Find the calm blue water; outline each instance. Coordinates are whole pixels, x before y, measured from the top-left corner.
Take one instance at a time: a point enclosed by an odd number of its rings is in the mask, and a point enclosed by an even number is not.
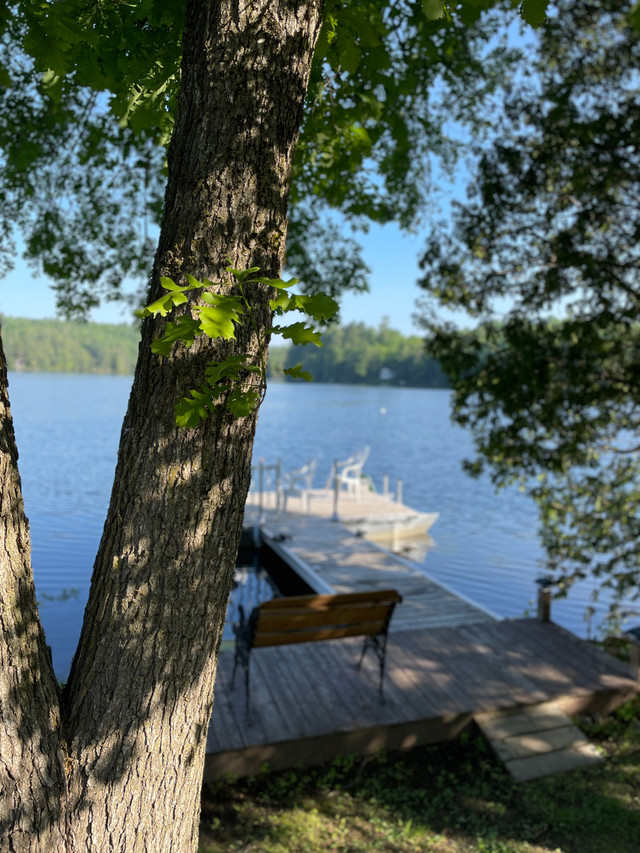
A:
[[[282,460],[284,469],[299,467],[312,456],[322,455],[315,486],[324,485],[334,458],[345,458],[364,444],[372,447],[366,470],[380,489],[383,474],[402,479],[404,503],[416,509],[441,513],[431,532],[435,544],[427,555],[423,568],[431,575],[504,617],[517,617],[533,606],[535,577],[540,571],[542,555],[536,536],[536,514],[532,501],[515,489],[496,496],[488,480],[471,480],[462,473],[459,462],[472,451],[469,436],[448,421],[449,391],[321,385],[272,384],[260,414],[253,459]],[[18,443],[24,496],[31,527],[34,572],[42,619],[60,678],[67,673],[80,630],[94,556],[97,549],[111,489],[120,428],[132,380],[124,376],[10,374],[10,396]],[[580,634],[586,634],[585,607],[591,603],[588,589],[574,590],[569,600],[554,602],[553,619]]]

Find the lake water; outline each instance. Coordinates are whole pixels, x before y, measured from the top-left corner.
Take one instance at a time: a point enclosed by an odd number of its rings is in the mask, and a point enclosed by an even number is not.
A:
[[[543,566],[543,555],[536,537],[537,519],[533,502],[515,488],[496,495],[487,479],[471,480],[461,471],[461,460],[472,451],[469,435],[449,421],[450,392],[441,390],[273,383],[261,408],[253,459],[282,460],[284,470],[298,467],[314,455],[322,457],[314,486],[324,485],[334,458],[345,458],[364,444],[372,448],[365,470],[381,489],[383,475],[388,473],[393,487],[397,478],[403,479],[403,502],[419,511],[439,511],[440,517],[431,530],[434,543],[422,566],[427,573],[503,617],[518,617],[535,609],[535,579]],[[131,385],[130,377],[12,373],[9,390],[20,456],[19,462],[27,513],[30,519],[35,580],[42,619],[59,677],[65,678],[79,634],[93,564],[110,495],[120,429]],[[587,632],[584,610],[591,602],[588,588],[574,588],[569,599],[553,602],[553,619],[584,637]],[[606,607],[601,603],[593,625],[603,617]]]

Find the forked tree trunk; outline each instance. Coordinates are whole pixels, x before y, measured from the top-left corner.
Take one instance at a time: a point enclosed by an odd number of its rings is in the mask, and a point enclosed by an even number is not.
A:
[[[57,685],[38,616],[31,567],[28,522],[25,515],[17,464],[18,456],[9,405],[6,361],[0,340],[0,850],[64,850],[64,835],[61,821],[66,805],[64,764]]]
[[[42,846],[14,833],[13,850],[116,851],[191,851],[196,850],[201,783],[217,658],[248,488],[255,416],[236,420],[220,408],[196,431],[176,428],[172,409],[180,396],[203,380],[203,363],[229,353],[229,344],[202,343],[162,360],[150,353],[149,344],[161,328],[147,320],[120,444],[114,489],[94,571],[81,638],[64,695],[62,712],[69,800],[63,801],[60,773],[63,750],[56,747],[55,684],[49,674],[29,686],[28,722],[18,733],[28,746],[42,730],[49,740],[33,746],[36,761],[49,760],[54,794],[43,821],[60,826],[65,845]],[[238,269],[258,265],[269,277],[280,273],[285,241],[287,185],[320,18],[320,0],[191,0],[187,9],[180,100],[169,156],[169,182],[150,298],[158,297],[161,274],[182,282],[185,273],[222,281],[229,258]],[[270,326],[269,292],[260,284],[251,295],[255,318],[263,330]],[[16,664],[22,679],[44,652],[37,628],[37,643]],[[243,333],[235,345],[238,351],[254,352],[257,344],[253,334]],[[8,700],[14,711],[20,691],[18,682]],[[20,800],[33,809],[28,790]],[[7,632],[18,637],[22,629],[18,624]],[[62,803],[58,820],[54,804]]]

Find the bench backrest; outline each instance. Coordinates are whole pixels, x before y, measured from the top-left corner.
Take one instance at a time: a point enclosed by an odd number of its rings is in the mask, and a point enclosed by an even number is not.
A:
[[[395,589],[360,593],[329,595],[314,595],[279,598],[263,603],[252,614],[252,647],[263,647],[341,638],[352,636],[373,636],[385,632],[395,604],[403,600]]]

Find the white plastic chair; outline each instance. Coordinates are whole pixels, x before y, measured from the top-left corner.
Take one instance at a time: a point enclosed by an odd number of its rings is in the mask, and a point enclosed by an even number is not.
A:
[[[309,506],[308,499],[309,493],[312,489],[312,485],[318,462],[318,458],[313,458],[300,468],[288,472],[283,475],[282,495],[282,512],[286,514],[286,507],[288,496],[300,496],[302,501],[302,510],[307,513]]]
[[[342,462],[338,462],[336,475],[337,477],[339,490],[346,489],[347,493],[356,497],[356,500],[360,500],[361,489],[363,478],[362,470],[370,452],[370,447],[367,446],[358,451],[346,460]]]

